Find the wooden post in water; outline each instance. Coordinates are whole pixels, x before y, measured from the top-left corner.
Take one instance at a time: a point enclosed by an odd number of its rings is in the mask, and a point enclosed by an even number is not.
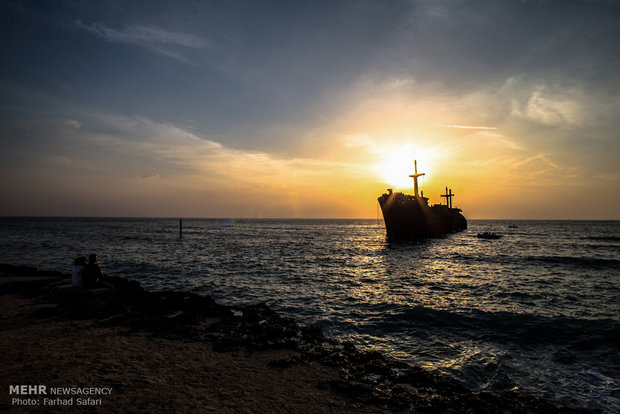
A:
[[[183,228],[182,230],[183,225],[182,223],[182,219],[180,219],[179,224],[179,238],[182,238],[182,234]]]

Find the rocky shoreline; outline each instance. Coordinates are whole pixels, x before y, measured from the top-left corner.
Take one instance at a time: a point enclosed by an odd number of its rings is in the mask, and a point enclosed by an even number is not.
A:
[[[292,351],[283,358],[270,361],[269,365],[273,370],[313,364],[329,367],[338,370],[338,378],[319,381],[317,387],[342,396],[356,404],[361,404],[364,412],[483,413],[569,413],[586,411],[554,406],[551,402],[515,390],[498,393],[471,392],[458,382],[449,378],[432,374],[423,369],[387,358],[378,352],[362,352],[350,343],[342,343],[325,336],[319,326],[300,327],[293,319],[278,314],[264,304],[237,307],[218,304],[210,297],[190,293],[169,291],[151,292],[143,290],[139,283],[118,277],[108,277],[106,281],[114,286],[115,292],[95,297],[56,293],[56,286],[70,281],[69,276],[58,272],[40,271],[33,267],[0,265],[0,298],[9,295],[21,295],[39,298],[51,305],[37,311],[35,317],[50,320],[95,320],[100,327],[122,327],[154,337],[210,344],[215,352],[244,352],[255,353],[274,349]]]

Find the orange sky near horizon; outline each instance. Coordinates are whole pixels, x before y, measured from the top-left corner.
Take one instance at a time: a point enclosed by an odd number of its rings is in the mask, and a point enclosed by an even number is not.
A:
[[[331,123],[306,133],[306,141],[315,144],[301,150],[297,156],[233,149],[216,142],[203,139],[176,127],[147,121],[118,118],[113,122],[148,130],[149,142],[125,140],[110,135],[89,133],[77,120],[67,120],[60,126],[65,139],[85,139],[93,145],[107,151],[95,167],[100,171],[98,176],[89,175],[94,165],[78,160],[41,157],[39,168],[33,164],[25,175],[12,177],[17,186],[13,214],[23,211],[25,215],[66,215],[164,217],[297,218],[381,218],[376,198],[390,188],[412,194],[414,161],[417,160],[418,172],[426,174],[419,181],[420,189],[432,204],[446,202],[440,196],[448,186],[455,194],[453,205],[462,209],[466,218],[474,219],[618,219],[618,198],[613,177],[594,180],[580,174],[569,158],[564,160],[535,146],[527,147],[509,127],[467,121],[462,113],[449,113],[446,101],[441,108],[430,104],[433,99],[413,104],[387,96],[392,105],[371,112],[364,103],[341,114]],[[147,158],[150,165],[155,167],[152,173],[140,174],[141,158]],[[38,210],[18,203],[22,199],[46,209]],[[47,165],[52,165],[57,174],[45,176]],[[593,199],[598,208],[591,210]],[[459,124],[447,122],[459,118]]]

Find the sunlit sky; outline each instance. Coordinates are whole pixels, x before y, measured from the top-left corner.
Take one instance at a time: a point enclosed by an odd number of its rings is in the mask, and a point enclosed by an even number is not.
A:
[[[439,203],[447,186],[456,194],[452,202],[469,218],[547,219],[620,219],[620,3],[613,1],[468,1],[464,0],[390,1],[377,0],[337,1],[6,1],[0,2],[0,215],[207,217],[258,217],[379,218],[377,197],[388,188],[413,193],[413,160],[424,175],[419,184],[431,203]]]

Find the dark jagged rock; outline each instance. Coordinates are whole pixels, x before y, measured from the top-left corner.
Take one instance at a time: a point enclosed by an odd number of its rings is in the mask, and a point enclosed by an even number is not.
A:
[[[302,342],[306,344],[313,345],[317,345],[326,342],[327,340],[321,328],[317,325],[311,325],[309,326],[305,326],[301,328]]]
[[[218,345],[218,349],[224,349],[228,346],[238,347],[243,346],[253,349],[262,349],[270,347],[296,348],[302,337],[301,330],[293,319],[279,315],[263,303],[243,307],[236,309],[231,308],[230,313],[210,329],[212,338]]]
[[[0,264],[0,273],[12,275],[22,276],[56,278],[60,279],[68,276],[58,271],[39,270],[35,267],[22,265],[20,266],[16,266],[8,264]]]
[[[117,293],[122,296],[131,298],[134,297],[138,297],[144,294],[144,290],[139,282],[131,280],[126,279],[121,277],[110,276],[106,276],[104,279],[105,282],[113,285]]]
[[[37,276],[46,277],[51,277],[59,279],[60,279],[66,276],[62,273],[58,271],[44,271],[40,270],[38,271],[37,272]]]
[[[291,357],[293,358],[281,359],[272,361],[267,364],[270,366],[280,368],[288,368],[294,365],[298,364],[303,363],[302,359],[298,357]]]
[[[378,352],[362,352],[350,343],[343,344],[333,341],[304,349],[302,357],[311,360],[341,367],[341,376],[339,380],[330,382],[323,385],[364,403],[387,407],[396,412],[405,411],[427,413],[460,413],[464,412],[487,413],[507,412],[514,413],[585,413],[591,411],[558,407],[546,400],[537,398],[517,391],[507,391],[495,394],[482,392],[474,393],[470,391],[458,381],[441,375],[434,374],[419,367],[413,367],[401,362],[388,359]]]
[[[28,266],[16,266],[8,264],[0,264],[0,272],[4,272],[10,274],[21,276],[37,276],[37,268]]]
[[[37,268],[28,266],[15,266],[7,264],[0,264],[0,294],[7,294],[17,292],[21,292],[25,294],[34,295],[38,294],[40,289],[47,286],[52,282],[60,280],[70,276],[54,271],[39,271]],[[6,276],[10,278],[12,276],[16,276],[27,277],[17,280],[7,280]]]

